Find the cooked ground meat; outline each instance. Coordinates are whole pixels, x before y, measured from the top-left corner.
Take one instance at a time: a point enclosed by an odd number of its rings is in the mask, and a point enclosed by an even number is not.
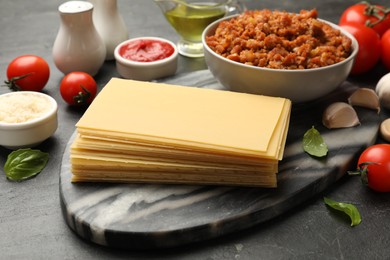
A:
[[[317,19],[318,14],[316,10],[303,10],[298,14],[289,13],[280,11],[273,11],[267,10],[249,10],[238,16],[220,23],[216,30],[214,35],[206,37],[206,41],[209,47],[217,53],[231,60],[250,65],[278,69],[305,69],[321,67],[337,63],[347,58],[350,54],[352,50],[351,41],[347,36],[342,35],[340,31]]]

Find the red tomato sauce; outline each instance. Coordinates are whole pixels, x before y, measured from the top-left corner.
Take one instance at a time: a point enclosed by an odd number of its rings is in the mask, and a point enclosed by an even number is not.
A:
[[[150,62],[164,59],[172,55],[175,49],[168,43],[161,41],[150,39],[138,39],[140,40],[135,40],[128,43],[128,44],[124,45],[119,49],[119,53],[123,58],[139,62]]]

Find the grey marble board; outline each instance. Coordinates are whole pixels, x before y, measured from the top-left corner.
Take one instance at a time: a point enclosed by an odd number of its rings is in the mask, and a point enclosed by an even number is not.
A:
[[[60,187],[61,205],[66,223],[78,235],[88,241],[110,247],[134,249],[167,248],[209,239],[248,228],[276,217],[323,191],[343,176],[348,169],[352,169],[357,157],[363,149],[374,142],[377,134],[380,117],[375,111],[362,108],[356,108],[362,125],[344,129],[328,130],[321,124],[322,110],[333,101],[346,101],[348,97],[357,87],[346,80],[337,90],[325,97],[316,101],[303,104],[294,104],[291,119],[284,158],[280,163],[280,171],[278,175],[278,188],[272,189],[205,186],[91,183],[71,184],[70,177],[69,147],[74,137],[70,139],[63,156],[63,161],[60,174]],[[311,126],[315,126],[321,133],[329,148],[328,156],[323,159],[312,158],[302,150],[302,136]],[[221,88],[209,71],[204,70],[167,78],[164,82],[189,86]]]

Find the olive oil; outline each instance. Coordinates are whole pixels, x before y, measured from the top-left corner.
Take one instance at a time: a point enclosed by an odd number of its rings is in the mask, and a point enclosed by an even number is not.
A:
[[[210,8],[210,3],[198,2],[200,3],[193,3],[189,6],[179,4],[173,9],[169,10],[164,13],[166,18],[173,27],[181,36],[185,41],[194,42],[200,42],[202,33],[205,28],[212,22],[218,19],[223,17],[226,13],[226,6],[218,6],[214,8]]]

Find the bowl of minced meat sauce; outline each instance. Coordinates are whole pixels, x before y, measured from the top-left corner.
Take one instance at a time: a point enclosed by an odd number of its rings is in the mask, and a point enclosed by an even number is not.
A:
[[[318,18],[317,10],[303,10],[298,13],[266,10],[250,10],[238,15],[223,18],[209,25],[203,32],[202,39],[205,51],[205,60],[210,70],[223,86],[230,90],[234,91],[289,98],[294,102],[305,102],[317,99],[333,91],[348,77],[358,50],[358,44],[355,38],[349,33],[335,24]]]
[[[0,145],[12,150],[20,148],[28,148],[36,146],[54,134],[58,126],[57,115],[58,106],[56,101],[50,96],[40,92],[26,91],[20,91],[16,92],[12,92],[0,95]]]

